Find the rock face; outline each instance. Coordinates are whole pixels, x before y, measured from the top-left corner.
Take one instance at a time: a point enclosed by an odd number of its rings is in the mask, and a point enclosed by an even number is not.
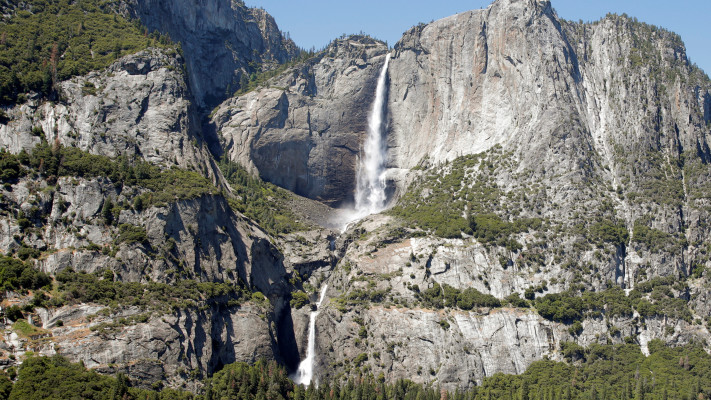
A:
[[[51,144],[58,143],[66,147],[75,147],[98,155],[138,157],[152,163],[197,168],[207,171],[210,164],[208,152],[194,145],[203,141],[196,128],[196,117],[190,105],[190,94],[182,69],[182,59],[174,50],[149,49],[120,59],[106,70],[60,83],[64,101],[56,103],[31,100],[10,110],[11,121],[0,126],[0,144],[10,152],[16,153],[23,149],[29,152],[44,139],[39,135],[33,133],[33,128],[38,127],[42,129],[45,140]]]
[[[39,345],[31,340],[12,344],[13,354],[22,355],[25,349],[49,355],[57,352],[74,361],[82,361],[88,366],[109,373],[113,367],[123,370],[140,384],[147,385],[159,380],[166,380],[174,385],[191,385],[196,376],[188,376],[185,371],[196,370],[202,375],[212,373],[223,365],[239,361],[253,362],[261,358],[284,360],[279,342],[294,343],[293,332],[280,327],[290,289],[288,279],[291,268],[266,234],[229,208],[225,197],[212,195],[141,210],[123,210],[115,224],[138,227],[146,233],[147,241],[121,244],[117,227],[105,224],[101,215],[102,205],[110,198],[117,203],[127,202],[144,189],[125,186],[120,188],[107,179],[59,178],[53,187],[24,180],[2,190],[2,212],[0,216],[0,252],[8,254],[24,245],[43,251],[45,256],[35,262],[37,268],[53,275],[65,269],[102,274],[110,270],[117,280],[125,282],[161,282],[170,284],[187,278],[200,282],[243,282],[269,299],[265,302],[243,302],[242,306],[208,305],[204,308],[177,306],[170,312],[120,307],[116,309],[79,304],[48,311],[37,311],[50,338]],[[26,210],[33,218],[33,227],[21,229],[13,215],[5,210]],[[102,329],[101,324],[114,324]],[[135,321],[115,324],[121,320]],[[131,320],[143,316],[147,319]]]
[[[61,101],[54,103],[30,96],[27,102],[9,109],[0,127],[0,147],[12,153],[30,152],[44,140],[54,146],[74,147],[92,154],[145,161],[163,168],[179,168],[201,172],[217,185],[209,194],[151,207],[132,207],[137,196],[148,192],[146,188],[121,184],[108,178],[31,176],[5,183],[0,190],[0,253],[11,254],[25,245],[44,254],[34,265],[52,275],[68,268],[89,273],[113,272],[115,279],[125,282],[158,282],[171,284],[188,278],[200,282],[242,282],[250,290],[262,292],[269,301],[242,301],[242,306],[178,307],[167,313],[128,308],[109,309],[80,303],[57,310],[39,311],[50,338],[44,348],[31,339],[12,342],[10,347],[21,360],[26,347],[46,355],[56,352],[105,372],[122,369],[138,383],[147,385],[165,379],[172,385],[191,385],[196,376],[185,373],[195,369],[202,377],[234,361],[255,361],[262,358],[285,360],[281,352],[291,350],[279,342],[294,343],[292,324],[283,317],[291,286],[287,281],[292,270],[291,261],[285,261],[273,238],[229,206],[223,180],[202,135],[191,89],[187,82],[200,84],[200,76],[217,79],[206,84],[225,90],[225,77],[204,73],[199,63],[185,71],[186,60],[174,49],[149,49],[122,58],[106,69],[60,83]],[[242,52],[230,53],[233,63],[284,61],[290,56],[271,18],[261,10],[249,10],[237,3],[220,2],[212,10],[232,9],[234,14],[225,16],[233,31],[241,29]],[[121,225],[134,227],[147,236],[145,241],[122,243],[118,238]],[[101,210],[109,200],[122,206],[113,224],[106,224]],[[18,222],[19,212],[26,213],[32,224],[22,229]],[[265,51],[257,56],[240,59],[253,48]],[[200,101],[216,94],[200,89]],[[89,330],[100,324],[113,324],[111,329]],[[193,29],[202,30],[206,21],[194,22]],[[265,38],[262,47],[256,45],[256,37]],[[174,4],[151,9],[156,12]],[[181,10],[198,11],[193,6]],[[186,76],[195,71],[194,80]]]
[[[577,283],[595,291],[615,286],[630,289],[655,276],[689,277],[701,266],[711,265],[703,250],[708,231],[709,207],[703,194],[711,176],[707,166],[709,129],[708,101],[711,85],[704,73],[690,65],[677,35],[623,17],[609,16],[595,24],[574,24],[559,20],[549,2],[526,0],[498,0],[485,10],[470,11],[411,29],[395,47],[390,67],[388,105],[390,168],[422,167],[438,172],[443,179],[452,169],[445,164],[462,155],[497,153],[496,157],[486,158],[456,182],[470,188],[480,183],[502,195],[480,209],[512,221],[522,217],[544,219],[552,227],[515,236],[524,248],[515,251],[469,238],[442,240],[431,236],[402,242],[396,237],[397,221],[364,222],[334,273],[328,278],[330,302],[319,321],[319,356],[322,374],[352,370],[354,359],[376,371],[458,386],[498,371],[519,373],[534,360],[559,354],[561,341],[575,341],[582,345],[609,340],[617,344],[630,335],[643,347],[654,337],[676,344],[706,339],[709,330],[679,318],[648,318],[640,325],[640,317],[585,319],[580,335],[571,335],[567,325],[546,321],[528,311],[509,309],[472,313],[412,309],[414,295],[405,288],[417,284],[422,290],[442,282],[462,290],[471,287],[500,298],[541,285],[546,287],[542,294],[563,291]],[[709,314],[704,304],[706,275],[689,279],[691,304],[695,324]],[[272,98],[267,115],[277,115],[280,92],[266,88],[236,99],[237,113],[255,109],[248,104],[262,98]],[[596,245],[586,229],[610,220],[626,232],[614,245],[606,238]],[[346,299],[380,295],[384,298],[361,308]],[[249,129],[256,131],[270,130],[276,120],[252,117],[250,121],[267,121]],[[254,147],[233,158],[248,163],[257,153]],[[215,119],[223,133],[243,121],[221,122]],[[244,150],[260,141],[241,135]],[[382,235],[371,241],[362,237],[381,229]],[[291,71],[269,83],[289,82]],[[515,338],[498,336],[497,330],[516,332]],[[406,349],[399,353],[389,345],[402,342]],[[611,324],[621,330],[620,334],[608,335]],[[654,241],[645,232],[654,232]]]
[[[0,187],[0,251],[6,254],[28,247],[42,251],[34,265],[53,275],[69,267],[89,273],[109,270],[123,282],[243,282],[254,295],[243,303],[177,308],[149,315],[129,306],[114,311],[91,303],[35,312],[52,337],[48,345],[10,335],[5,346],[22,355],[28,346],[44,354],[60,353],[106,372],[124,370],[143,384],[165,379],[172,385],[185,385],[187,369],[209,374],[229,362],[273,358],[295,368],[306,347],[309,307],[289,309],[291,291],[315,292],[322,283],[330,286],[317,323],[317,377],[323,379],[361,368],[389,377],[439,383],[448,388],[467,387],[496,372],[521,373],[533,361],[546,357],[560,360],[563,341],[581,344],[637,342],[643,350],[653,338],[675,345],[708,340],[710,261],[706,240],[711,232],[711,206],[707,194],[711,178],[711,82],[689,63],[677,35],[615,15],[589,25],[560,21],[548,1],[498,0],[484,10],[469,11],[409,30],[394,48],[388,74],[387,127],[390,174],[401,176],[402,202],[417,200],[420,207],[432,198],[437,185],[447,185],[431,214],[454,208],[465,229],[443,238],[403,213],[368,217],[340,235],[324,229],[271,237],[230,206],[230,196],[208,148],[271,182],[334,207],[352,201],[356,167],[378,76],[388,50],[385,44],[360,35],[336,40],[323,52],[290,67],[255,90],[221,102],[206,124],[198,123],[202,111],[228,97],[258,65],[289,61],[297,52],[264,11],[247,9],[240,1],[210,0],[205,2],[134,0],[121,3],[122,10],[181,42],[185,59],[176,51],[151,49],[120,59],[107,70],[61,82],[62,101],[54,104],[34,99],[6,111],[9,119],[0,126],[0,146],[16,154],[43,141],[111,157],[139,158],[164,168],[182,167],[212,178],[215,189],[201,196],[138,208],[133,200],[148,190],[98,177],[21,178]],[[427,309],[417,293],[444,283],[460,291],[472,288],[500,299],[527,292],[538,297],[571,289],[594,292],[613,287],[630,291],[655,277],[673,277],[680,285],[655,294],[689,313],[669,316],[663,312],[617,316],[604,310],[584,316],[579,327],[548,321],[531,308]],[[466,218],[483,215],[500,219],[499,231],[529,220],[538,223],[495,240],[474,229]],[[147,238],[135,243],[120,243],[120,224],[136,227]],[[101,213],[109,198],[121,206],[114,224],[107,224]],[[32,226],[20,227],[20,211],[32,218]],[[647,291],[637,299],[652,299]]]
[[[415,166],[426,156],[434,163],[464,155],[481,152],[499,144],[522,145],[540,142],[542,132],[552,132],[576,111],[570,106],[576,103],[576,93],[572,89],[579,79],[578,63],[572,50],[549,3],[530,0],[495,2],[486,9],[466,12],[410,29],[396,45],[392,60],[389,110],[392,116],[391,135],[396,146],[393,150],[398,165],[407,168]],[[547,148],[528,147],[528,153],[532,159]],[[576,127],[565,126],[571,133]]]
[[[222,148],[229,159],[240,163],[266,180],[303,196],[334,205],[352,200],[355,181],[355,171],[358,155],[367,130],[367,117],[374,94],[377,75],[384,62],[387,46],[370,38],[357,36],[335,41],[322,53],[269,82],[269,87],[223,102],[214,114],[212,121],[223,143]]]
[[[525,268],[503,268],[487,248],[475,240],[423,238],[393,239],[387,231],[391,219],[378,216],[357,226],[355,234],[361,238],[349,246],[343,258],[326,281],[329,288],[317,321],[317,379],[327,379],[358,368],[370,368],[375,376],[382,372],[391,379],[405,378],[424,383],[435,381],[449,389],[469,387],[498,372],[520,374],[533,362],[545,357],[562,361],[562,342],[574,342],[584,347],[591,344],[622,343],[633,337],[645,352],[650,340],[660,339],[673,345],[682,345],[703,340],[710,335],[707,327],[679,318],[660,316],[643,319],[637,314],[624,317],[602,314],[584,319],[579,333],[570,332],[570,325],[546,320],[533,310],[525,308],[481,308],[466,312],[452,307],[437,310],[424,308],[418,302],[417,294],[436,284],[446,284],[460,290],[473,288],[500,298],[554,278],[547,268],[535,274]],[[558,276],[559,284],[550,284],[546,290],[554,293],[565,290],[565,276]],[[563,275],[567,271],[551,268],[555,273]],[[697,315],[707,315],[703,309]]]
[[[612,218],[622,220],[630,233],[639,223],[692,243],[707,235],[707,229],[697,221],[706,219],[707,201],[697,195],[709,181],[709,169],[702,167],[708,158],[709,119],[707,102],[711,85],[707,77],[689,64],[679,37],[663,30],[634,22],[625,17],[609,16],[594,24],[575,24],[559,21],[549,2],[502,0],[485,9],[462,13],[407,32],[395,48],[390,69],[391,150],[395,165],[408,169],[422,162],[430,166],[463,155],[485,152],[500,144],[513,164],[494,173],[495,184],[512,194],[536,180],[547,188],[543,201],[523,214],[573,222],[576,214],[603,213],[601,204],[613,203]],[[650,265],[649,275],[689,274],[697,250],[690,249],[660,258],[639,244],[630,242],[622,254],[614,280],[632,287],[642,265]],[[599,192],[600,185],[616,190],[617,194]]]
[[[262,307],[250,305],[228,309],[211,308],[206,310],[179,310],[172,314],[150,318],[145,322],[103,329],[101,325],[112,320],[97,315],[108,308],[82,305],[65,307],[44,313],[39,326],[48,330],[51,340],[42,344],[28,343],[16,343],[19,351],[23,348],[49,355],[57,353],[77,361],[82,360],[87,367],[106,373],[123,372],[134,378],[139,385],[150,387],[152,382],[164,382],[171,385],[184,384],[193,370],[203,374],[218,370],[224,365],[238,361],[255,362],[261,359],[272,359],[278,351],[268,322],[259,316],[265,311]],[[140,310],[134,308],[125,311],[118,317],[127,318],[141,314]],[[62,321],[59,327],[56,321]]]
[[[531,166],[547,152],[558,162],[564,156],[571,157],[569,147],[577,146],[579,157],[589,156],[589,152],[602,156],[605,163],[613,163],[610,141],[656,142],[653,131],[664,137],[657,143],[662,149],[673,148],[669,142],[679,135],[679,144],[685,148],[694,147],[697,139],[707,132],[708,84],[689,64],[678,36],[641,24],[636,25],[624,17],[610,16],[594,24],[574,24],[560,21],[547,1],[523,0],[495,1],[488,9],[461,13],[408,31],[396,45],[390,69],[390,112],[397,165],[410,168],[427,156],[434,163],[462,155],[482,152],[499,143],[508,148],[527,147],[527,154],[521,153],[522,168]],[[645,103],[651,98],[660,98],[659,110],[663,120],[658,126],[651,125]],[[675,69],[671,76],[658,76],[654,70]],[[621,138],[615,134],[626,131],[634,137]],[[646,40],[650,46],[641,49]],[[669,89],[660,93],[660,86]],[[558,166],[561,170],[571,165]]]
[[[145,0],[126,0],[125,11],[130,15],[138,18],[151,31],[156,30],[169,35],[172,40],[181,43],[183,52],[186,56],[186,64],[192,92],[199,107],[204,108],[213,106],[240,88],[240,79],[260,70],[256,66],[264,63],[279,64],[290,60],[299,52],[292,40],[283,37],[272,17],[262,9],[247,8],[241,0],[179,1]]]
[[[583,346],[595,343],[605,344],[609,328],[604,319],[586,321],[582,334],[578,338],[570,334],[566,325],[545,320],[532,311],[516,309],[503,309],[486,312],[437,311],[420,309],[372,307],[366,310],[342,314],[331,307],[319,315],[317,331],[323,339],[317,345],[320,361],[318,365],[319,379],[329,378],[357,367],[370,367],[375,376],[382,372],[390,379],[408,379],[421,383],[436,382],[450,390],[472,387],[483,379],[496,373],[522,374],[531,363],[546,357],[561,362],[561,343],[574,341]],[[676,345],[692,343],[707,334],[704,330],[682,322],[671,323],[662,319],[647,320],[645,329],[637,329],[631,319],[613,321],[621,331],[622,337],[629,334],[640,337],[643,351],[650,340],[661,339]],[[678,332],[673,338],[665,337],[664,331],[668,327]],[[624,342],[616,336],[615,343]],[[354,341],[352,337],[359,337],[360,341]]]

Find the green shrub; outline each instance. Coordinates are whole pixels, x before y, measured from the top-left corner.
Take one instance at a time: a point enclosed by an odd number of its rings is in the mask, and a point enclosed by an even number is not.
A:
[[[570,334],[574,336],[578,336],[583,331],[583,327],[581,322],[579,321],[575,321],[568,329]]]
[[[14,323],[12,329],[19,335],[23,337],[28,338],[34,335],[39,334],[43,332],[42,330],[30,324],[24,319],[17,319]]]
[[[38,258],[41,254],[41,252],[37,249],[28,247],[24,245],[17,250],[16,254],[19,259],[23,260],[23,261],[28,259],[29,258]]]
[[[50,146],[45,141],[36,146],[26,160],[27,167],[45,176],[96,177],[107,177],[115,184],[141,187],[148,191],[134,199],[134,204],[138,204],[140,208],[155,206],[161,206],[182,200],[187,200],[210,194],[216,194],[220,191],[206,178],[194,171],[189,171],[175,167],[164,169],[141,160],[133,160],[120,156],[114,159],[104,156],[94,155],[72,147]],[[106,199],[102,207],[102,216],[107,224],[113,223],[120,208],[110,199]]]
[[[6,182],[13,181],[20,177],[22,173],[19,162],[17,156],[14,155],[8,152],[4,149],[0,149],[0,182]]]
[[[610,243],[617,246],[622,246],[626,244],[629,238],[629,234],[626,228],[622,222],[617,222],[607,219],[602,219],[604,220],[594,223],[589,229],[588,236],[593,241],[598,243],[598,245],[602,244],[603,242]]]
[[[419,292],[419,286],[415,292],[416,296],[425,306],[438,309],[446,307],[456,307],[465,310],[470,310],[476,307],[490,307],[492,308],[501,306],[501,301],[492,295],[484,294],[473,288],[468,288],[462,291],[447,284],[440,285],[435,282],[432,287],[422,292]]]
[[[52,283],[50,276],[34,268],[31,263],[26,263],[14,258],[0,255],[0,283],[3,290],[18,290],[22,289],[31,290],[39,289]]]
[[[128,245],[136,243],[143,245],[148,245],[148,239],[147,234],[145,228],[129,224],[121,224],[119,227],[119,235],[116,240],[116,244],[122,243]]]
[[[648,227],[644,222],[639,221],[635,221],[632,238],[633,242],[643,245],[648,250],[651,252],[668,251],[673,253],[681,250],[684,246],[685,237],[680,240],[670,234],[657,229]]]
[[[306,225],[300,222],[298,217],[291,211],[287,203],[291,196],[287,191],[253,176],[238,164],[223,159],[219,164],[220,169],[232,187],[236,197],[229,199],[231,207],[259,223],[261,227],[271,234],[277,234],[288,233],[307,229]]]
[[[529,307],[529,303],[524,299],[522,299],[518,293],[512,293],[511,295],[507,296],[504,300],[513,307],[522,308],[527,308]]]
[[[537,299],[535,305],[537,310],[540,315],[547,319],[559,322],[568,323],[572,323],[581,319],[585,310],[584,304],[581,298],[569,292],[548,294]]]
[[[64,304],[87,303],[95,303],[110,306],[137,306],[147,310],[155,310],[167,313],[175,308],[198,308],[206,305],[219,304],[230,306],[239,304],[239,300],[248,300],[252,294],[242,283],[208,282],[197,282],[193,280],[180,280],[170,284],[152,282],[146,283],[113,281],[109,279],[100,279],[100,273],[90,274],[82,272],[76,272],[69,268],[63,270],[56,275],[59,295],[49,301],[56,307]],[[261,303],[264,298],[260,292],[257,300]]]
[[[631,317],[636,309],[642,317],[663,316],[685,320],[690,323],[692,319],[692,315],[686,300],[679,298],[674,298],[671,290],[668,286],[661,284],[675,280],[672,278],[656,278],[650,281],[639,283],[637,289],[631,291],[628,296],[620,287],[613,287],[604,291],[579,293],[571,290],[560,293],[548,294],[535,300],[535,306],[540,315],[549,320],[571,324],[581,320],[587,316],[593,316],[603,313],[608,317]],[[643,298],[643,293],[652,293],[649,299]]]
[[[361,326],[359,330],[358,335],[361,339],[363,339],[367,338],[367,330],[365,326]]]
[[[14,322],[24,318],[22,311],[17,305],[11,305],[13,306],[10,306],[5,310],[5,314],[7,318]]]
[[[291,293],[292,299],[291,297],[290,304],[292,308],[294,308],[299,309],[308,304],[309,304],[309,297],[305,292],[301,291],[296,291]]]

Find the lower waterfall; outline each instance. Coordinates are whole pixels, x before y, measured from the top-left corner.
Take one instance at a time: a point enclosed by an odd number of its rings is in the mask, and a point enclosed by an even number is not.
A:
[[[327,289],[327,285],[324,285],[320,292],[319,298],[316,304],[316,309],[310,313],[310,317],[308,331],[307,355],[305,359],[301,361],[296,372],[292,377],[293,381],[298,384],[302,384],[307,386],[311,383],[313,376],[315,349],[315,336],[316,338],[315,327],[316,317],[318,316],[320,307],[325,295]]]

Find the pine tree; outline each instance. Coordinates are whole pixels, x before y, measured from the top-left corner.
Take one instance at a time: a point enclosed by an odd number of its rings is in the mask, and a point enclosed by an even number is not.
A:
[[[520,399],[523,400],[529,400],[529,387],[528,383],[526,379],[523,379],[522,382],[520,392]]]
[[[102,209],[102,216],[106,225],[111,225],[113,222],[114,217],[113,214],[113,203],[110,197],[108,197],[104,202]]]
[[[125,374],[119,372],[116,377],[116,380],[112,395],[113,400],[120,400],[124,398],[128,393],[129,381]]]

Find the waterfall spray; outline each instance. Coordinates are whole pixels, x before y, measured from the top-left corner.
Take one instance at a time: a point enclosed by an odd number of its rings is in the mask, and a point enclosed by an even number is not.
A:
[[[375,99],[368,120],[368,135],[364,144],[357,172],[357,181],[355,197],[355,220],[368,215],[382,211],[385,207],[386,197],[385,190],[386,186],[384,176],[386,157],[386,147],[383,139],[384,111],[384,106],[387,89],[387,71],[391,54],[387,54],[377,82]]]
[[[313,375],[313,367],[315,351],[315,326],[316,318],[319,313],[320,306],[323,301],[327,289],[327,285],[324,285],[320,292],[319,298],[316,304],[316,309],[310,313],[308,332],[307,357],[301,361],[295,374],[292,378],[296,384],[302,384],[308,386],[311,382]]]

